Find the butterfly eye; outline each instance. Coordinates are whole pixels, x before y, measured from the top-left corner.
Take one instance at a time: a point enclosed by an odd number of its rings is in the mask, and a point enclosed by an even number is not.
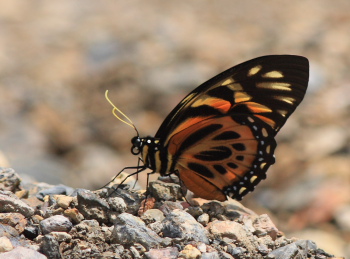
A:
[[[132,138],[131,142],[132,142],[133,145],[131,149],[131,153],[134,155],[138,155],[141,151],[142,143],[141,138],[137,136],[137,137]]]
[[[137,147],[132,147],[131,152],[133,155],[136,155],[140,154],[140,149]]]

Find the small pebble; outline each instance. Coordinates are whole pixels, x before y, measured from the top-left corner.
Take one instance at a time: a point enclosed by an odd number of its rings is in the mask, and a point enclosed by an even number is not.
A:
[[[13,246],[10,240],[5,236],[1,237],[0,238],[0,253],[5,252],[7,252],[13,249]]]
[[[197,219],[198,222],[204,226],[208,226],[206,225],[208,224],[210,219],[208,214],[207,213],[203,213],[205,214],[200,215]]]
[[[189,259],[199,259],[201,256],[201,252],[195,247],[191,245],[186,245],[184,249],[179,253],[179,257]]]
[[[69,220],[67,217],[60,215],[56,215],[43,220],[40,223],[40,227],[43,234],[47,234],[51,232],[69,232],[73,225]]]

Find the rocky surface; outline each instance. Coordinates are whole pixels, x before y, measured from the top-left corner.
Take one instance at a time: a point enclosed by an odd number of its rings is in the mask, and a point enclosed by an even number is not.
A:
[[[1,168],[0,181],[0,259],[23,258],[48,258],[52,259],[67,258],[118,258],[135,259],[140,258],[157,259],[161,258],[212,259],[246,259],[250,258],[265,259],[293,259],[301,258],[324,259],[334,257],[321,249],[311,240],[289,238],[279,231],[267,214],[258,215],[234,200],[223,202],[198,200],[193,199],[190,204],[181,198],[182,192],[177,192],[174,197],[168,194],[181,189],[177,184],[157,181],[154,185],[162,188],[149,188],[150,192],[146,200],[145,191],[134,191],[124,187],[114,188],[106,187],[97,191],[78,189],[68,196],[61,194],[61,189],[48,185],[46,190],[51,190],[49,195],[41,196],[45,188],[38,188],[43,184],[31,183],[30,188],[20,185],[21,179],[11,168]],[[57,195],[51,191],[56,189]]]
[[[221,0],[183,1],[143,0],[125,1],[70,1],[11,0],[2,2],[0,12],[0,166],[15,168],[24,180],[32,177],[43,182],[34,186],[42,197],[51,193],[69,195],[74,191],[57,183],[62,183],[73,187],[93,190],[99,188],[124,167],[137,165],[137,158],[130,154],[130,140],[135,134],[134,130],[112,117],[110,106],[104,98],[104,90],[109,90],[111,100],[133,121],[142,136],[153,136],[166,116],[186,94],[211,77],[236,64],[258,56],[270,54],[298,54],[309,58],[311,66],[310,83],[304,100],[277,135],[276,163],[267,171],[267,179],[261,182],[253,193],[247,195],[241,203],[260,214],[274,215],[273,222],[288,236],[296,236],[314,240],[321,247],[334,254],[350,256],[350,140],[350,76],[349,72],[350,20],[350,4],[348,0],[289,1],[257,0],[243,1]],[[136,213],[139,196],[125,193],[122,201],[109,201],[109,206],[119,212]],[[77,224],[84,219],[83,213],[70,203],[63,213]],[[211,213],[203,213],[195,219],[204,224],[210,221]],[[138,185],[145,189],[146,173],[139,176]],[[164,211],[179,205],[168,203],[164,207]],[[160,228],[158,222],[150,223],[155,230]],[[32,204],[40,205],[35,197],[30,197]],[[56,202],[66,207],[70,200]]]

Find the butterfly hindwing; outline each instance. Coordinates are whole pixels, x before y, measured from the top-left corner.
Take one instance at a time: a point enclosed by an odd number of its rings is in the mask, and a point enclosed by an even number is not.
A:
[[[272,130],[267,126],[258,118],[242,116],[223,116],[204,120],[187,128],[176,134],[170,139],[169,144],[168,151],[175,161],[173,161],[174,168],[169,169],[177,172],[180,178],[189,189],[196,193],[201,188],[199,196],[208,199],[225,200],[227,195],[238,200],[246,193],[253,190],[255,185],[262,179],[266,178],[265,173],[267,169],[274,161],[273,153],[276,146]]]

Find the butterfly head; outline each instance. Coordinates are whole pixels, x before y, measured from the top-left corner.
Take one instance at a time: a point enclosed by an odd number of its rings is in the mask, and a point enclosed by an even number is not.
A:
[[[131,141],[132,145],[131,152],[133,155],[138,155],[142,151],[143,143],[142,139],[138,136],[134,136],[136,137],[133,137]]]

